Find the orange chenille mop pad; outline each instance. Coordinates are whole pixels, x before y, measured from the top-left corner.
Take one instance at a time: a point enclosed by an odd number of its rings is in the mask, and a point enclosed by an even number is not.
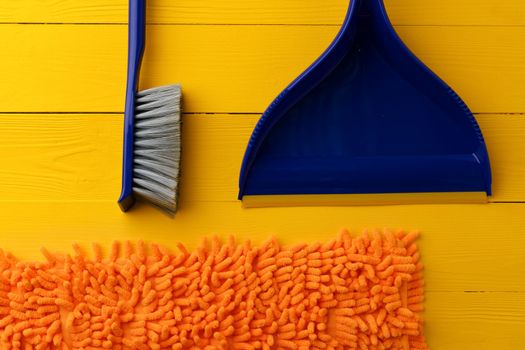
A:
[[[104,258],[99,245],[94,245],[94,258],[89,258],[74,244],[75,256],[48,253],[43,249],[47,262],[19,262],[10,254],[0,253],[0,349],[284,349],[426,349],[421,316],[423,296],[422,263],[415,243],[418,233],[390,232],[364,234],[354,239],[345,231],[337,239],[324,244],[301,244],[291,247],[283,247],[274,239],[254,248],[250,243],[236,244],[233,238],[223,245],[216,237],[191,253],[180,243],[176,254],[154,244],[147,246],[139,241],[134,249],[130,243],[113,245],[108,258]]]

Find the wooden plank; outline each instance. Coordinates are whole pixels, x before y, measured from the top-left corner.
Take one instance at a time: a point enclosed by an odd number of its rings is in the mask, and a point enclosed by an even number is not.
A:
[[[0,158],[4,161],[0,171],[0,201],[114,201],[120,189],[120,172],[122,140],[122,115],[0,115]],[[184,117],[183,143],[183,173],[181,195],[184,200],[192,202],[236,202],[238,174],[246,145],[259,115],[188,115]],[[525,155],[522,151],[525,146],[525,116],[482,115],[477,117],[486,138],[491,156],[494,181],[494,195],[491,201],[525,201]]]
[[[288,0],[284,2],[277,0],[225,0],[221,1],[207,0],[194,1],[190,0],[173,1],[169,0],[149,0],[148,5],[148,22],[153,23],[172,23],[187,24],[191,23],[242,24],[341,24],[349,0]],[[463,0],[459,2],[451,0],[386,0],[385,4],[392,21],[397,24],[408,25],[525,25],[525,4],[518,0]],[[0,6],[0,22],[73,23],[127,23],[127,1],[123,0],[19,0],[3,2]]]
[[[525,293],[452,293],[426,293],[425,333],[430,349],[444,349],[448,350],[463,349],[490,349],[507,350],[520,349],[525,339],[525,334],[522,330],[525,326]]]
[[[232,233],[241,241],[250,239],[259,244],[274,234],[283,244],[320,241],[325,242],[335,237],[340,230],[345,227],[356,233],[365,228],[393,228],[418,229],[423,232],[420,244],[425,270],[426,289],[431,292],[458,291],[515,291],[525,292],[525,267],[524,204],[448,205],[329,208],[294,208],[242,209],[239,203],[229,202],[216,203],[204,202],[190,202],[183,198],[176,218],[172,219],[156,209],[141,204],[127,214],[122,213],[115,202],[1,202],[0,207],[0,246],[22,258],[34,259],[39,257],[39,249],[42,244],[50,249],[69,252],[72,241],[77,241],[88,249],[94,240],[108,245],[111,240],[132,240],[143,239],[157,242],[172,248],[181,240],[192,249],[206,236],[217,234],[223,237]]]
[[[279,92],[311,63],[328,45],[337,31],[337,27],[315,26],[214,26],[183,25],[179,26],[150,26],[141,87],[148,87],[179,81],[183,83],[186,112],[240,112],[261,113]],[[126,27],[107,25],[0,25],[0,30],[4,39],[0,75],[4,78],[0,88],[0,112],[121,112],[123,107],[126,61]],[[525,112],[525,101],[521,92],[525,82],[525,27],[408,27],[398,27],[400,34],[414,51],[464,98],[473,111],[480,113],[514,113]]]
[[[522,181],[525,177],[525,168],[521,169],[525,164],[525,154],[523,151],[524,147],[517,145],[524,139],[525,131],[525,115],[513,116],[478,115],[476,118],[483,132],[484,136],[489,152],[491,163],[493,178],[493,189],[494,195],[492,200],[497,201],[511,201],[509,202],[522,201],[525,199],[525,181],[522,186]]]
[[[52,201],[85,200],[113,200],[119,191],[122,138],[122,115],[0,115],[0,157],[5,160],[0,170],[0,201]]]

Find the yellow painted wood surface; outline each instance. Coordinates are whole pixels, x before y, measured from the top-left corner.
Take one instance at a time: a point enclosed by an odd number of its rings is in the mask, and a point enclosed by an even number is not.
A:
[[[261,113],[276,95],[311,63],[330,43],[338,30],[337,26],[304,26],[154,25],[149,27],[148,39],[141,86],[145,88],[175,82],[183,82],[186,112]],[[119,25],[24,25],[6,24],[0,26],[3,41],[0,94],[2,98],[0,112],[122,112],[125,83],[127,28]],[[525,111],[525,48],[525,27],[444,26],[410,26],[397,28],[400,35],[414,52],[457,91],[475,113],[519,113]]]
[[[203,237],[215,234],[225,238],[232,233],[241,241],[250,239],[259,244],[274,235],[284,244],[303,242],[327,241],[336,237],[341,229],[347,228],[355,234],[366,228],[417,229],[424,230],[419,242],[425,266],[426,289],[435,292],[511,292],[525,293],[525,287],[521,276],[525,275],[525,245],[521,244],[525,219],[521,205],[509,204],[390,206],[370,208],[366,207],[321,207],[242,209],[239,202],[189,202],[183,199],[176,219],[172,219],[156,209],[140,204],[128,214],[122,214],[116,204],[110,201],[56,202],[15,202],[3,203],[0,218],[3,232],[10,232],[2,240],[2,247],[15,248],[17,255],[23,258],[39,257],[40,246],[44,245],[51,250],[71,251],[71,242],[76,241],[88,249],[93,240],[108,245],[114,240],[130,240],[146,239],[172,247],[179,239],[193,249],[200,243]]]
[[[239,240],[250,239],[260,242],[273,234],[285,243],[331,239],[344,226],[355,232],[367,227],[416,228],[424,232],[420,242],[427,280],[426,328],[430,349],[520,349],[525,339],[525,198],[525,5],[520,0],[384,0],[398,32],[412,50],[458,92],[476,114],[491,153],[494,179],[494,195],[489,205],[447,205],[321,208],[242,209],[236,198],[238,172],[244,149],[255,122],[273,97],[328,46],[344,16],[346,0],[179,0],[149,0],[148,43],[141,84],[144,88],[175,81],[183,83],[185,108],[183,170],[180,212],[174,220],[143,204],[128,214],[121,213],[115,203],[120,187],[123,100],[125,83],[127,0],[21,0],[0,2],[0,35],[3,47],[0,56],[0,202],[0,246],[27,260],[38,258],[41,244],[52,250],[68,251],[73,240],[87,247],[94,240],[108,245],[111,240],[144,239],[170,246],[181,240],[193,248],[203,236],[235,234]]]
[[[519,349],[523,348],[523,318],[525,302],[525,295],[521,293],[440,293],[426,292],[426,335],[430,342],[431,349]]]
[[[344,17],[348,0],[234,0],[149,0],[148,5],[148,23],[202,24],[206,23],[223,24],[340,24]],[[385,0],[385,4],[393,23],[402,25],[525,25],[525,4],[518,0],[402,0]],[[23,0],[5,1],[0,4],[0,22],[47,23],[127,23],[127,0],[92,0],[88,1],[68,0]]]

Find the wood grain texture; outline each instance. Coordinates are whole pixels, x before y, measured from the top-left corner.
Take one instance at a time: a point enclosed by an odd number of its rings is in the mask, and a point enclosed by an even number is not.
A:
[[[430,293],[426,292],[425,317],[426,321],[425,334],[429,343],[430,349],[442,350],[457,349],[467,350],[488,349],[499,349],[503,350],[520,349],[525,339],[525,334],[522,330],[525,326],[525,293],[450,293],[444,292]]]
[[[114,201],[119,194],[121,179],[122,115],[0,115],[0,158],[4,161],[0,173],[0,201]],[[238,174],[246,145],[259,116],[255,115],[185,115],[183,127],[183,173],[181,195],[187,202],[236,202]],[[494,180],[492,201],[525,201],[525,137],[525,116],[483,115],[477,117],[485,136],[491,157]]]
[[[152,23],[172,23],[187,24],[191,23],[238,24],[330,24],[337,25],[341,23],[347,8],[348,0],[288,0],[284,1],[274,0],[181,0],[177,1],[167,0],[149,0],[148,21]],[[459,2],[451,0],[384,0],[390,17],[395,24],[408,25],[525,25],[525,4],[518,0],[463,0]],[[0,22],[67,23],[127,23],[127,0],[92,0],[88,1],[68,0],[18,0],[16,1],[3,1],[0,5]]]
[[[476,118],[483,132],[488,149],[490,158],[493,178],[493,190],[495,195],[493,200],[498,201],[521,202],[525,201],[525,184],[521,185],[521,179],[525,179],[525,172],[521,170],[521,166],[525,166],[525,145],[518,145],[525,141],[525,115],[518,115],[514,116],[506,115],[478,115]]]
[[[156,209],[141,204],[128,214],[121,213],[116,202],[57,202],[53,203],[19,202],[4,203],[0,212],[0,231],[9,233],[0,237],[0,246],[23,258],[38,258],[40,246],[45,245],[52,250],[70,251],[73,240],[88,248],[94,240],[108,245],[113,240],[133,240],[144,239],[157,242],[173,248],[178,241],[184,242],[190,248],[195,247],[206,236],[217,234],[223,237],[233,233],[239,240],[251,239],[258,244],[274,235],[284,244],[303,242],[327,241],[335,237],[344,227],[356,233],[366,228],[418,229],[423,232],[420,244],[425,270],[426,289],[431,292],[462,291],[513,291],[525,292],[525,284],[521,276],[525,275],[525,250],[523,205],[517,204],[400,206],[378,207],[372,209],[364,207],[242,209],[240,203],[187,202],[183,197],[176,219],[169,218]]]
[[[72,200],[110,200],[116,196],[120,186],[119,164],[121,163],[122,125],[123,116],[107,115],[0,115],[0,158],[6,160],[0,170],[0,201],[49,201]],[[107,164],[116,165],[108,169]]]
[[[215,26],[182,25],[178,26],[150,26],[141,84],[143,88],[174,82],[183,82],[186,112],[228,112],[261,113],[279,92],[308,66],[327,47],[337,31],[338,27],[314,26]],[[126,58],[126,27],[107,25],[0,25],[3,38],[3,54],[0,72],[4,82],[0,86],[0,112],[122,112],[124,102]],[[419,27],[409,26],[396,29],[412,50],[460,94],[475,113],[525,113],[525,100],[522,88],[525,84],[525,27]]]

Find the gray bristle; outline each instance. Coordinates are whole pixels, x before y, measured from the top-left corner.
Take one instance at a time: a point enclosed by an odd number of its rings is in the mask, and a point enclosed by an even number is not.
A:
[[[181,139],[181,85],[171,85],[140,91],[137,95],[135,106],[136,113],[135,120],[134,167],[133,190],[136,195],[167,211],[171,215],[175,214],[177,207],[178,186],[180,171]]]

